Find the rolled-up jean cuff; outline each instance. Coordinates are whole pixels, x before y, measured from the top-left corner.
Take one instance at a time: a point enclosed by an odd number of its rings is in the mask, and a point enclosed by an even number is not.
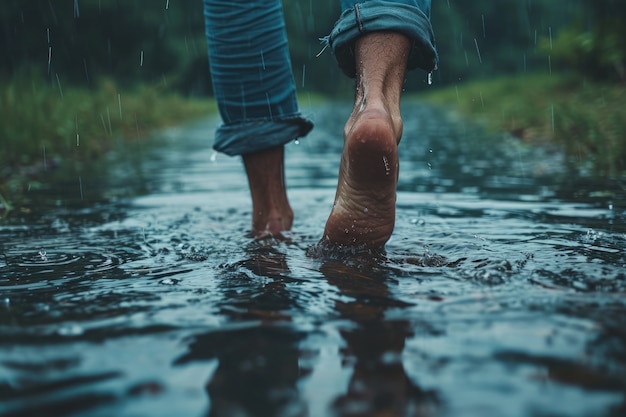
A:
[[[295,115],[280,118],[266,119],[257,119],[245,120],[237,123],[221,124],[216,131],[213,149],[231,156],[248,154],[283,145],[298,138],[303,137],[309,133],[313,127],[313,123],[309,120],[299,115]]]
[[[372,0],[362,3],[357,3],[351,8],[344,11],[335,25],[330,35],[325,39],[331,47],[340,67],[347,76],[354,78],[356,74],[356,65],[354,51],[355,40],[364,34],[377,31],[392,31],[399,32],[407,36],[412,42],[412,47],[408,60],[407,69],[411,70],[418,68],[431,72],[437,68],[438,61],[433,30],[428,15],[418,7],[396,2],[384,0]]]

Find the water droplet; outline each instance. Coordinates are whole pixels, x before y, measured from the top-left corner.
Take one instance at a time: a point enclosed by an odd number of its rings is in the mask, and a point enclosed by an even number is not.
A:
[[[431,72],[427,74],[429,75],[428,76],[427,81],[428,85],[432,85],[432,72]]]
[[[59,328],[58,333],[59,335],[64,336],[77,336],[81,335],[85,332],[84,331],[82,327],[76,324],[70,324],[63,327]]]
[[[386,175],[389,175],[390,173],[390,166],[388,160],[389,159],[385,156],[382,157],[383,161],[385,167]]]
[[[345,234],[349,234],[349,230],[347,228],[345,229],[344,230]]]
[[[301,142],[297,139],[294,141],[295,145],[299,145],[300,143]]]
[[[363,209],[364,214],[365,213],[369,213],[367,212],[369,211],[367,207]]]
[[[614,207],[612,201],[610,204],[609,202],[608,208],[609,210],[613,210]]]
[[[213,152],[210,157],[210,161],[213,162],[215,162],[217,157],[217,152]]]

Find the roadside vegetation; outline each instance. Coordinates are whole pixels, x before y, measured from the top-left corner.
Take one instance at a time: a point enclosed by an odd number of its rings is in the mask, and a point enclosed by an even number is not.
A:
[[[141,140],[157,129],[216,113],[216,107],[212,99],[191,99],[165,89],[164,85],[144,85],[122,91],[112,79],[104,79],[93,88],[48,83],[36,76],[21,75],[3,83],[0,92],[0,191],[0,213],[9,211],[13,205],[11,201],[21,196],[30,181],[57,165],[73,161],[89,163],[122,142]]]
[[[0,10],[0,153],[0,216],[18,203],[32,179],[59,163],[92,161],[120,143],[146,137],[150,131],[215,112],[208,65],[203,14],[197,0],[112,2],[81,0],[68,9],[66,1],[52,0],[45,2],[8,1]],[[613,0],[573,0],[564,4],[550,0],[511,0],[494,7],[491,0],[433,2],[432,17],[441,64],[435,75],[435,85],[426,95],[428,100],[456,110],[491,129],[508,131],[530,144],[557,143],[575,163],[596,175],[618,177],[626,173],[626,27],[623,23],[626,3]],[[349,96],[354,82],[343,76],[330,52],[321,53],[317,40],[329,33],[340,11],[337,2],[303,2],[284,0],[283,5],[296,84],[304,105],[323,96],[329,99]],[[406,89],[420,88],[425,81],[412,76]]]
[[[623,85],[590,81],[576,75],[541,75],[510,76],[496,79],[471,82],[432,91],[420,96],[425,100],[458,112],[464,117],[482,125],[492,131],[505,131],[532,145],[542,145],[555,144],[562,148],[574,166],[594,175],[618,177],[626,173],[626,99],[626,89]]]

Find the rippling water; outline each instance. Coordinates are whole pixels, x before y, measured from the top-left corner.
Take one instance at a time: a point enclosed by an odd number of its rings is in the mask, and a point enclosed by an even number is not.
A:
[[[246,237],[250,221],[250,205],[245,175],[238,159],[215,155],[210,147],[215,120],[169,130],[157,150],[137,147],[107,158],[106,168],[54,175],[38,190],[32,190],[32,212],[16,214],[0,225],[0,416],[170,416],[174,415],[249,416],[623,416],[626,412],[626,203],[624,182],[586,179],[568,173],[558,153],[529,148],[511,139],[488,135],[425,104],[405,104],[405,135],[402,141],[397,226],[385,254],[344,258],[307,256],[307,252],[318,241],[333,200],[340,151],[342,124],[350,108],[339,104],[305,109],[317,124],[314,134],[287,149],[287,181],[296,219],[289,241],[257,242]]]

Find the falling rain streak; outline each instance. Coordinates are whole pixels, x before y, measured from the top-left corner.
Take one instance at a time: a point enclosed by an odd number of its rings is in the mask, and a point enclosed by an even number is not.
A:
[[[483,13],[482,18],[482,26],[483,34],[483,38],[486,39],[486,34],[485,17]]]
[[[474,38],[474,41],[478,57],[480,63],[482,64],[482,59],[478,43],[476,38]]]
[[[61,98],[62,99],[64,98],[63,93],[63,92],[60,81],[58,73],[55,74],[55,75]]]
[[[48,52],[48,75],[50,75],[51,67],[52,46],[51,43],[50,30],[51,29],[47,28],[47,32]]]

